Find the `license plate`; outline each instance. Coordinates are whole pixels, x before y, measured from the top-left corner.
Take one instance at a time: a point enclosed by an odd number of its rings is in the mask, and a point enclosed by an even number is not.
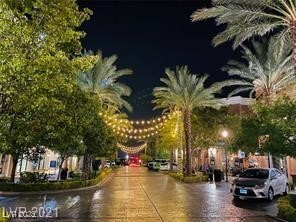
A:
[[[245,189],[240,189],[240,193],[243,194],[247,194],[247,190]]]

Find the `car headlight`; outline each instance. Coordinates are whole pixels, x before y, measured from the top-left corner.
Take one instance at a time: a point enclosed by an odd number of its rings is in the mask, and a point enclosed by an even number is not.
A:
[[[260,189],[265,187],[267,183],[266,182],[264,183],[259,185],[255,185],[256,190],[257,189]]]

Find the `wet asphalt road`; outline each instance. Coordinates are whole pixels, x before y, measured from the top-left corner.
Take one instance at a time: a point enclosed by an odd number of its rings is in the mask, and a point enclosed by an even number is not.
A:
[[[173,221],[224,222],[235,222],[239,221],[250,222],[265,222],[273,220],[265,216],[266,214],[274,216],[278,213],[275,201],[269,202],[262,200],[255,200],[233,201],[231,194],[229,193],[228,184],[223,182],[215,184],[211,183],[187,184],[180,183],[165,175],[155,172],[149,172],[146,168],[130,167],[124,167],[115,171],[101,186],[82,191],[70,192],[65,192],[57,194],[40,195],[0,196],[0,205],[12,209],[16,207],[26,207],[27,212],[34,207],[57,208],[58,221],[145,221],[149,222],[160,221],[175,222]],[[54,209],[52,212],[47,212],[49,216],[55,217],[56,213]],[[37,221],[44,221],[40,219]]]

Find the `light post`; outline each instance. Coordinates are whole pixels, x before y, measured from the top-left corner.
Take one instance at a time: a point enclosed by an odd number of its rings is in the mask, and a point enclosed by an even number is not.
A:
[[[228,132],[225,130],[222,131],[222,136],[225,140],[224,148],[225,152],[225,167],[226,173],[225,171],[226,175],[225,173],[226,177],[225,182],[228,182],[228,164],[227,151],[227,147],[226,149],[227,144]]]

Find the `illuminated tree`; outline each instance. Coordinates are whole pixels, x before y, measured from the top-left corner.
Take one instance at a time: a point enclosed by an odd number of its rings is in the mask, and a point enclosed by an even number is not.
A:
[[[204,85],[208,77],[207,75],[202,76],[191,74],[187,66],[177,67],[175,71],[168,69],[164,70],[168,78],[162,78],[161,80],[166,86],[154,88],[154,95],[156,99],[152,102],[156,103],[155,108],[170,109],[175,109],[181,111],[183,116],[183,122],[185,138],[186,156],[185,165],[186,171],[186,175],[191,175],[191,150],[192,142],[191,121],[191,117],[193,109],[200,107],[207,107],[218,108],[222,105],[222,101],[216,98],[215,94],[219,92],[223,87],[227,86],[231,83],[227,81],[215,83],[210,86],[206,88]]]

